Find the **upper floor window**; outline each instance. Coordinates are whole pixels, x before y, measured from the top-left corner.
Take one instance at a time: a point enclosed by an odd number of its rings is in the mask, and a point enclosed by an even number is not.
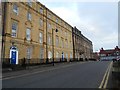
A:
[[[48,21],[48,29],[51,29],[51,25]]]
[[[40,7],[40,13],[43,14],[43,8]]]
[[[56,46],[60,45],[59,44],[59,38],[60,37],[56,36]]]
[[[17,5],[15,3],[13,6],[13,12],[17,14],[18,16],[18,10],[19,10]]]
[[[28,4],[31,8],[32,6],[32,1],[30,0],[28,0]]]
[[[61,40],[61,47],[64,48],[64,41],[62,37]]]
[[[40,17],[40,26],[43,26],[43,21]]]
[[[48,18],[51,18],[51,14],[48,14]]]
[[[31,21],[32,17],[30,12],[28,12],[27,15],[27,20]]]
[[[18,23],[17,22],[13,22],[12,25],[12,32],[11,36],[14,37],[18,36],[17,35]]]
[[[65,38],[67,36],[67,32],[65,30]]]
[[[51,45],[51,36],[52,35],[48,34],[48,44]]]
[[[27,28],[26,33],[26,38],[29,42],[31,38],[31,37],[30,33],[31,35],[31,29],[29,28]]]
[[[56,23],[58,23],[58,18],[56,18]]]
[[[67,45],[65,45],[67,49],[68,47],[68,42],[69,41],[65,40],[65,44]]]
[[[27,50],[26,54],[27,52],[27,57],[26,55],[27,59],[31,59],[32,57],[32,48],[30,47],[28,47]]]
[[[61,26],[62,24],[62,19],[61,21]]]
[[[64,25],[65,29],[66,27],[66,22]]]
[[[39,42],[42,43],[43,43],[43,33],[41,31],[39,34]]]

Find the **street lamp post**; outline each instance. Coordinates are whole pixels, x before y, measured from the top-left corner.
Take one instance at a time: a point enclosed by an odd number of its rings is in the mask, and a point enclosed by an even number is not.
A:
[[[52,45],[53,57],[53,67],[54,65],[54,29],[52,29]],[[55,32],[58,32],[58,29],[55,29]]]

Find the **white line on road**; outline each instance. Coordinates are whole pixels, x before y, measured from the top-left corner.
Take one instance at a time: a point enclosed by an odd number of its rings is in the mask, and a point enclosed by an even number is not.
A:
[[[106,78],[105,84],[104,84],[103,88],[107,88],[108,81],[109,77],[112,64],[112,61],[109,66],[108,74]]]
[[[112,62],[111,62],[108,67],[105,73],[101,83],[99,87],[100,88],[106,88],[108,81],[109,76],[111,67],[112,66]]]

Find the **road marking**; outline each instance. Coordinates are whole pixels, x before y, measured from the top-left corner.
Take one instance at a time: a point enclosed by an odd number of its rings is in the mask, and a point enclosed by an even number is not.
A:
[[[86,62],[81,62],[83,63],[76,63],[71,65],[67,65],[63,66],[50,69],[40,71],[31,73],[23,74],[24,75],[15,76],[11,77],[13,76],[9,77],[6,77],[2,79],[1,77],[0,80],[4,80],[16,78],[26,76],[35,74],[44,72],[49,71],[50,71],[62,68],[68,67],[78,64],[82,64]]]
[[[106,81],[103,87],[104,88],[108,87],[107,86],[109,77],[112,64],[112,61],[109,66],[108,74],[106,78]]]
[[[111,62],[108,67],[105,73],[101,83],[99,87],[100,88],[106,88],[108,81],[109,76],[111,67],[112,66],[112,62]]]

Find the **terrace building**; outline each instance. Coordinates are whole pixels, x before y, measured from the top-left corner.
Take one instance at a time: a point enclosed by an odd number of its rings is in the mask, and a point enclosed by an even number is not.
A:
[[[92,56],[93,52],[93,47],[92,42],[83,35],[80,30],[78,30],[75,26],[73,29],[73,57],[79,60],[80,59],[84,59],[82,60],[89,59],[93,58],[93,54]]]
[[[48,59],[50,63],[54,57],[56,62],[57,61],[58,61],[66,59],[68,61],[71,59],[69,58],[73,58],[73,50],[72,31],[72,26],[70,25],[54,13],[46,7],[39,2],[6,2],[2,3],[2,27],[2,34],[3,38],[2,43],[3,41],[2,50],[2,58],[3,62],[6,58],[10,58],[10,52],[11,48],[13,48],[17,50],[17,53],[13,53],[17,55],[18,64],[21,63],[21,59],[26,58],[31,62],[29,63],[35,63],[46,62],[47,58]]]

